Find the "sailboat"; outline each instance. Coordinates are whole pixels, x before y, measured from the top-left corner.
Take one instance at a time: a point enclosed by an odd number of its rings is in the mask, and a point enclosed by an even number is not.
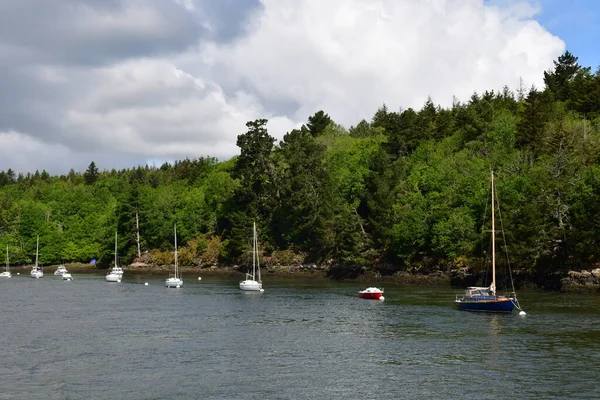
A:
[[[31,278],[41,278],[44,276],[42,267],[38,265],[39,251],[39,235],[37,236],[36,255],[35,264],[30,273]]]
[[[122,269],[118,264],[118,260],[117,239],[117,232],[115,232],[115,263],[114,267],[111,268],[105,278],[107,282],[121,282],[123,274],[123,270]]]
[[[11,274],[9,268],[9,261],[8,244],[6,247],[6,264],[5,271],[1,273],[0,274],[0,278],[11,278]]]
[[[492,170],[491,177],[491,218],[492,228],[491,232],[492,244],[492,281],[490,287],[468,287],[464,295],[456,295],[455,303],[459,310],[470,311],[487,312],[510,313],[518,303],[513,285],[513,292],[507,296],[497,295],[496,288],[496,270],[495,247],[495,198],[494,175]],[[512,275],[511,277],[511,285],[512,283]]]
[[[253,228],[253,249],[252,274],[246,273],[246,280],[240,282],[239,285],[240,289],[246,291],[255,291],[264,292],[262,285],[259,260],[258,253],[258,242],[257,240],[256,225],[254,221]],[[258,277],[258,280],[255,278]]]
[[[183,281],[181,273],[178,269],[177,246],[177,241],[176,224],[174,227],[174,237],[175,249],[174,256],[175,262],[173,274],[171,274],[169,278],[165,281],[166,288],[179,288],[183,286]]]

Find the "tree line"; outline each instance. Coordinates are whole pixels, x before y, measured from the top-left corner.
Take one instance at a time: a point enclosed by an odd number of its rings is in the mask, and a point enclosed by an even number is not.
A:
[[[600,261],[600,71],[578,65],[577,58],[567,51],[544,74],[545,88],[474,92],[469,101],[442,108],[429,99],[420,110],[379,108],[370,121],[363,120],[347,129],[333,121],[325,111],[318,111],[300,128],[288,132],[279,143],[268,133],[266,118],[247,122],[247,131],[236,138],[240,154],[226,161],[205,157],[123,170],[99,171],[93,161],[84,173],[71,170],[67,175],[52,176],[45,171],[23,175],[10,170],[0,172],[0,247],[8,245],[12,263],[30,263],[35,255],[35,239],[39,234],[41,263],[99,260],[107,265],[113,257],[114,231],[119,233],[119,254],[124,263],[137,259],[136,233],[139,227],[142,251],[151,262],[168,263],[172,258],[173,224],[177,224],[181,264],[204,266],[219,263],[245,263],[248,259],[252,222],[256,220],[265,261],[285,265],[329,262],[344,267],[366,266],[386,274],[407,270],[429,272],[467,265],[476,267],[490,235],[485,226],[490,169],[495,171],[506,241],[501,247],[509,252],[512,264],[526,274],[547,276],[589,266]]]

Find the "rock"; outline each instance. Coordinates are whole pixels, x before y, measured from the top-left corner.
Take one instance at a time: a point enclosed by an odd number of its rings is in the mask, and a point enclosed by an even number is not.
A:
[[[142,262],[135,262],[131,264],[130,263],[130,267],[145,267],[143,268],[149,267],[149,264]]]
[[[566,277],[561,279],[561,286],[560,291],[565,292],[595,292],[600,291],[600,269],[596,268],[592,272],[584,270],[580,271],[569,271]]]

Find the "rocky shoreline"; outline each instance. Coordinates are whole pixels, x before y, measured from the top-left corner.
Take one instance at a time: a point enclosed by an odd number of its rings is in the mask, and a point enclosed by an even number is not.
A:
[[[568,276],[561,279],[561,286],[560,291],[563,292],[592,293],[600,293],[600,268],[596,268],[590,271],[586,270],[576,271],[569,271]]]

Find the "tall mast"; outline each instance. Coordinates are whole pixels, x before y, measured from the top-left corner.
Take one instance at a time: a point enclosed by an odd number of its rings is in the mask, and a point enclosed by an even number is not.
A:
[[[117,250],[117,230],[115,233],[115,269],[118,265]]]
[[[36,254],[35,266],[37,270],[38,264],[38,260],[39,244],[39,234],[37,237]]]
[[[256,226],[254,221],[253,226],[253,267],[252,280],[255,280],[256,260],[256,250],[257,252],[256,245]]]
[[[6,270],[8,270],[9,266],[9,256],[8,249],[8,245],[7,243],[6,250]]]
[[[258,238],[256,232],[256,228],[255,230],[255,237],[256,261],[258,272],[258,282],[261,282],[261,276],[259,259],[258,246]]]
[[[178,268],[177,249],[177,239],[176,228],[176,224],[174,224],[174,231],[175,241],[174,239],[175,245],[175,254],[174,252],[175,258],[175,278],[178,278]]]
[[[138,214],[136,211],[136,221],[137,239],[137,250],[138,258],[142,257],[141,256],[140,242],[139,227],[139,223]]]
[[[496,295],[496,287],[495,264],[495,216],[494,214],[495,210],[495,206],[494,199],[495,201],[494,182],[494,174],[492,170],[491,176],[491,180],[492,202],[491,200],[492,215],[491,219],[492,223],[492,277],[492,283],[491,287],[492,295]]]

